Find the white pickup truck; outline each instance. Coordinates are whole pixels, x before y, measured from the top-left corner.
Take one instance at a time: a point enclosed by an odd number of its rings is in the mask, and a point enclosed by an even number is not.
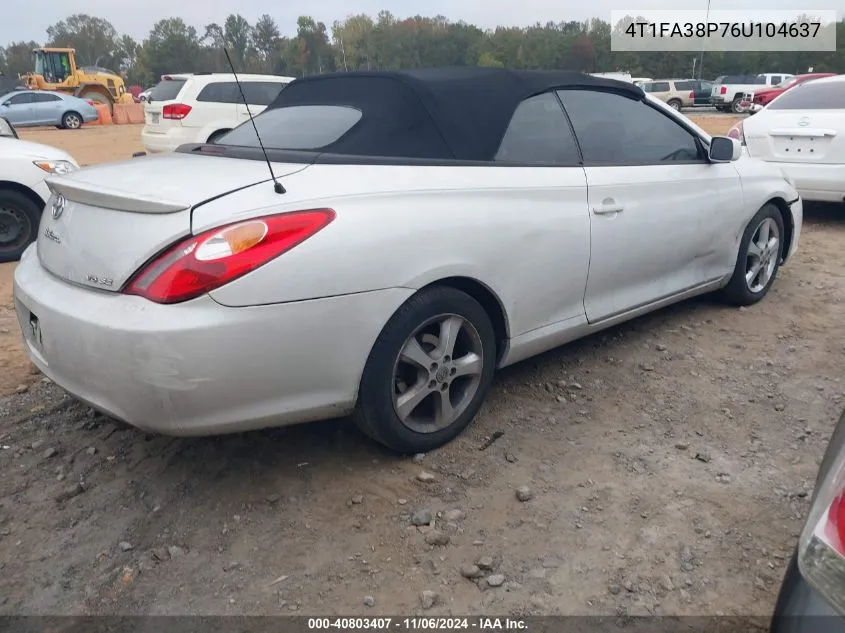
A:
[[[741,103],[745,94],[775,86],[794,77],[794,75],[787,73],[765,73],[757,75],[727,75],[718,77],[714,82],[711,93],[710,102],[717,110],[738,113],[742,112]]]

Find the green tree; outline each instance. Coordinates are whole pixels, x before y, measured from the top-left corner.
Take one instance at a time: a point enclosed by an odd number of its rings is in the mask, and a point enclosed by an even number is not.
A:
[[[266,72],[272,71],[275,65],[279,47],[280,35],[279,29],[274,19],[269,14],[263,14],[253,27],[252,38],[254,45],[259,57],[262,70]]]
[[[164,74],[183,72],[194,72],[202,70],[201,45],[195,27],[187,26],[181,18],[168,18],[155,23],[139,54],[151,81]]]
[[[75,14],[47,28],[48,46],[74,48],[78,66],[103,66],[116,69],[120,66],[121,59],[119,54],[117,32],[111,23],[103,19],[85,14]]]
[[[21,40],[20,42],[12,42],[5,48],[0,56],[0,70],[6,75],[10,77],[16,77],[20,75],[34,70],[34,65],[32,55],[33,49],[40,46],[37,42],[33,41],[26,42]]]

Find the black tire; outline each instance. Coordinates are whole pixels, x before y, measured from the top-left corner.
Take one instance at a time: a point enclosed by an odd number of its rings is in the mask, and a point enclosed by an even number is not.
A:
[[[78,129],[82,127],[83,121],[82,116],[77,113],[73,111],[69,111],[64,114],[62,118],[62,128],[67,129]]]
[[[775,281],[784,249],[783,239],[785,235],[783,219],[780,210],[773,204],[767,203],[755,215],[746,227],[741,240],[737,259],[732,277],[728,284],[721,292],[723,299],[732,305],[741,306],[747,306],[755,304],[765,296]],[[765,283],[749,284],[746,278],[750,265],[758,259],[765,259],[766,256],[759,258],[751,252],[751,246],[752,238],[758,237],[758,230],[764,223],[773,222],[777,229],[778,235],[777,248],[770,251],[773,261],[770,275]],[[754,277],[754,281],[761,281],[760,277]]]
[[[218,130],[210,135],[207,141],[208,144],[213,144],[217,142],[221,137],[231,130]]]
[[[671,108],[677,111],[680,111],[682,106],[682,102],[680,100],[676,99],[670,99],[667,103]]]
[[[742,100],[742,96],[736,96],[731,103],[730,110],[732,112],[735,114],[741,114],[740,104]]]
[[[730,111],[730,107],[718,106],[716,108],[717,111],[722,112],[728,112]]]
[[[21,255],[28,245],[34,241],[37,235],[41,212],[39,207],[32,199],[17,191],[4,189],[0,189],[0,262],[9,262],[19,260]]]
[[[360,386],[357,406],[353,417],[358,427],[371,438],[400,453],[410,454],[430,451],[449,442],[460,434],[476,415],[490,387],[496,364],[496,339],[491,319],[481,305],[468,294],[453,288],[436,286],[420,291],[404,303],[386,324],[375,343],[365,366]],[[434,385],[435,366],[442,390],[452,398],[452,384],[458,396],[462,385],[477,380],[474,393],[469,389],[463,396],[462,410],[451,423],[437,430],[435,426],[427,427],[424,432],[413,429],[401,420],[394,405],[394,399],[401,388],[399,355],[412,336],[416,337],[421,328],[435,326],[433,321],[454,316],[462,318],[461,335],[463,341],[474,341],[481,357],[481,367],[476,379],[448,378],[449,374],[455,372],[449,356],[440,359],[441,365],[433,364],[430,371],[417,368],[419,384]],[[435,386],[412,411],[434,407],[440,394]],[[425,423],[414,421],[412,425],[420,427]],[[434,357],[426,356],[427,360],[439,360]],[[404,369],[414,367],[408,363]],[[424,334],[419,341],[430,335]]]

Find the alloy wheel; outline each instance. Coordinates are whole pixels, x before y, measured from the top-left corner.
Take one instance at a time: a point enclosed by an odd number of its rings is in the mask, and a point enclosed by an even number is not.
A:
[[[780,255],[780,231],[774,219],[767,217],[762,220],[753,233],[747,249],[745,274],[746,284],[750,292],[757,294],[765,289],[774,274]]]
[[[480,385],[485,361],[481,337],[471,322],[456,314],[441,314],[426,321],[407,338],[394,364],[393,383],[393,404],[395,413],[404,426],[419,433],[432,433],[447,427],[455,422],[471,403]]]

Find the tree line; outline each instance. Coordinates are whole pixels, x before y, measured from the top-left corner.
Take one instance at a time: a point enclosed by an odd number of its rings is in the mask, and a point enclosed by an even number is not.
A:
[[[76,48],[77,65],[93,65],[114,69],[131,84],[152,85],[163,74],[181,72],[225,71],[229,69],[222,49],[226,46],[238,71],[300,76],[333,71],[474,65],[530,69],[561,69],[595,72],[629,71],[633,76],[691,78],[695,59],[695,75],[710,79],[723,74],[754,74],[764,72],[841,72],[845,65],[845,49],[829,52],[726,52],[684,53],[611,51],[611,32],[614,27],[600,19],[541,24],[528,27],[499,27],[488,31],[462,21],[452,22],[441,16],[398,18],[388,11],[380,11],[377,16],[354,15],[329,26],[306,15],[298,18],[295,36],[283,36],[275,19],[265,14],[253,24],[237,13],[228,16],[222,24],[208,23],[201,32],[176,16],[157,21],[143,42],[119,32],[105,19],[77,13],[48,27],[44,43],[19,41],[0,48],[0,71],[11,77],[32,70],[31,50],[42,45]],[[836,23],[837,40],[845,38],[845,20]]]

